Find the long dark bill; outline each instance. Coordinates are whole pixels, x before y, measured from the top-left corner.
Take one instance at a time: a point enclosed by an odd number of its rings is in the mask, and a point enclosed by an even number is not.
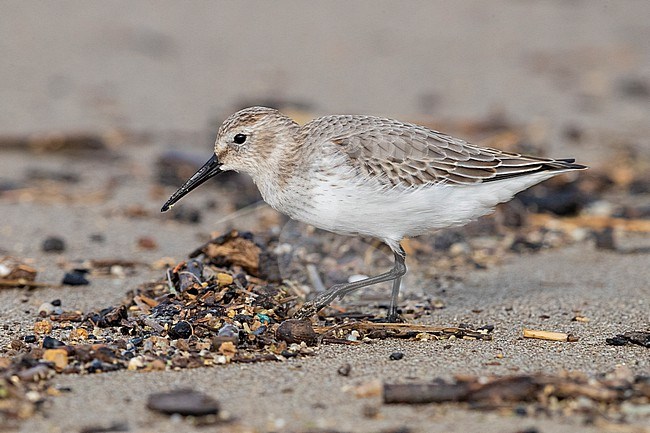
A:
[[[183,197],[209,179],[222,172],[221,165],[217,158],[214,154],[203,166],[180,187],[166,202],[161,209],[161,212],[165,212],[168,210]]]

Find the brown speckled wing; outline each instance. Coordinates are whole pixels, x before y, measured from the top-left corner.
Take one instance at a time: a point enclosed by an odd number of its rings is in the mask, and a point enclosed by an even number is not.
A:
[[[327,131],[327,136],[313,137],[322,142],[328,142],[349,158],[351,164],[365,175],[372,177],[389,186],[419,186],[427,184],[473,184],[550,170],[563,170],[584,168],[570,160],[556,160],[544,158],[530,157],[489,148],[482,148],[439,132],[416,125],[403,123],[394,120],[365,116],[328,116],[316,120],[305,126],[306,132]],[[325,129],[323,123],[328,124]]]

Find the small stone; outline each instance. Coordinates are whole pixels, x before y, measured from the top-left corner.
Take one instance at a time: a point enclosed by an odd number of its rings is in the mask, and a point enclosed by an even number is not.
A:
[[[49,334],[52,330],[52,324],[51,322],[47,320],[43,320],[43,321],[36,322],[34,325],[34,332],[38,334]]]
[[[47,252],[56,253],[60,253],[64,251],[66,247],[65,242],[62,238],[54,236],[46,238],[43,242],[41,247],[42,251]]]
[[[178,390],[152,394],[148,396],[147,405],[148,409],[170,415],[177,414],[184,416],[203,416],[207,415],[218,414],[220,408],[218,402],[211,397],[203,393],[188,389],[182,389]]]
[[[347,364],[344,364],[337,369],[337,373],[342,376],[346,377],[349,376],[352,367],[351,366],[349,363],[345,363]]]
[[[221,343],[218,349],[219,353],[220,353],[230,359],[237,353],[237,349],[233,343],[232,341],[228,341]]]
[[[228,323],[226,323],[219,329],[218,334],[219,337],[223,337],[234,338],[238,337],[240,331],[238,327],[232,324]]]
[[[166,366],[165,362],[159,359],[156,359],[151,362],[149,366],[151,370],[157,371],[161,371],[165,370]]]
[[[43,317],[47,317],[51,315],[59,315],[63,313],[63,309],[59,306],[58,307],[53,305],[52,303],[47,302],[40,305],[38,312],[39,316]]]
[[[34,343],[37,341],[37,337],[34,335],[27,335],[23,337],[24,342],[29,343]]]
[[[304,342],[308,345],[316,345],[318,335],[314,330],[310,321],[308,320],[288,319],[281,323],[276,332],[276,338],[277,338],[290,344]]]
[[[56,370],[60,372],[68,365],[68,351],[65,349],[47,349],[43,355],[43,359],[48,362],[52,362],[54,365]]]
[[[58,307],[62,306],[62,301],[60,299],[56,299],[52,301],[51,300],[51,304],[56,307]]]
[[[169,337],[173,339],[180,339],[178,338],[187,339],[192,335],[193,331],[192,326],[186,321],[180,321],[172,327],[169,331]]]
[[[140,237],[137,241],[138,248],[145,250],[154,250],[158,248],[158,245],[154,238],[144,236],[146,237]]]
[[[228,274],[224,273],[217,273],[216,277],[218,282],[219,286],[226,286],[232,284],[234,280],[232,276]]]
[[[404,356],[405,355],[401,352],[393,352],[395,353],[391,353],[389,357],[390,360],[401,360]]]
[[[143,357],[141,356],[136,356],[130,359],[128,364],[127,369],[131,371],[137,370],[144,367]]]
[[[81,285],[87,285],[91,283],[85,278],[84,273],[75,271],[65,273],[64,277],[61,284],[74,286]]]
[[[87,330],[83,328],[77,328],[73,330],[72,330],[70,334],[70,338],[74,340],[84,340],[88,339],[89,334]]]
[[[42,347],[45,349],[53,349],[58,347],[65,346],[65,345],[66,344],[61,341],[48,336],[43,337]]]

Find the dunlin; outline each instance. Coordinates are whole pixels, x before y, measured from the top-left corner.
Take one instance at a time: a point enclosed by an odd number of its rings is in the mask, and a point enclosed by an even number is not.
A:
[[[406,273],[405,253],[400,244],[400,240],[437,229],[462,225],[492,211],[495,205],[510,199],[518,192],[559,174],[586,168],[570,159],[552,159],[528,156],[478,146],[428,128],[391,119],[359,115],[336,115],[320,117],[302,126],[273,108],[252,107],[237,112],[224,121],[218,132],[212,158],[170,197],[160,211],[166,211],[185,195],[207,180],[223,171],[231,170],[249,174],[257,185],[264,200],[275,209],[296,220],[339,234],[369,236],[382,240],[391,248],[395,259],[394,267],[388,272],[359,281],[334,286],[303,306],[295,315],[300,319],[312,315],[335,299],[357,289],[380,282],[393,281],[388,321],[398,320],[397,301],[402,276]]]

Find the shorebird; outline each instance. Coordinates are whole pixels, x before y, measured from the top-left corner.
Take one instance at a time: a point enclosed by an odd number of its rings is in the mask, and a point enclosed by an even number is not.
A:
[[[425,127],[386,118],[361,115],[333,115],[317,118],[302,126],[275,109],[263,107],[250,107],[237,112],[225,120],[219,129],[212,157],[170,197],[160,211],[165,212],[181,198],[209,179],[224,171],[232,170],[250,175],[267,204],[291,218],[338,234],[371,236],[390,246],[395,260],[393,268],[387,272],[355,282],[335,285],[306,304],[295,314],[295,318],[305,318],[314,314],[336,298],[368,285],[392,281],[392,289],[387,321],[398,321],[397,303],[402,276],[406,273],[405,252],[399,243],[406,237],[413,237],[433,230],[462,225],[491,212],[498,203],[508,201],[518,192],[559,174],[587,168],[571,159],[553,159],[529,156],[478,146]]]

